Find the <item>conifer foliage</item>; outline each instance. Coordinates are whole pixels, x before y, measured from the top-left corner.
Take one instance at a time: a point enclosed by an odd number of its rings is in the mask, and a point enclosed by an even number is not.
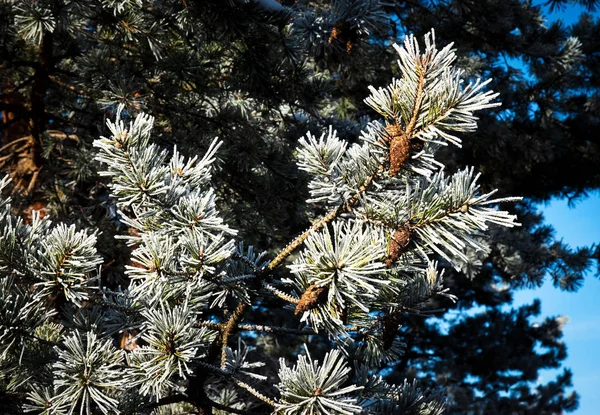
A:
[[[389,384],[379,376],[379,370],[403,355],[403,344],[398,340],[399,318],[407,313],[426,313],[425,303],[435,294],[455,298],[443,286],[442,273],[432,259],[436,253],[459,269],[469,266],[469,251],[488,250],[484,234],[490,224],[513,227],[517,218],[494,207],[497,203],[516,199],[492,199],[493,192],[482,192],[472,167],[447,176],[434,155],[443,145],[461,145],[457,134],[476,129],[475,112],[498,105],[495,94],[484,90],[486,82],[467,82],[455,65],[453,45],[437,48],[433,31],[421,43],[410,34],[396,49],[401,76],[385,88],[373,89],[365,101],[384,118],[367,123],[354,145],[340,138],[331,127],[318,138],[308,133],[297,145],[298,168],[309,174],[309,202],[327,212],[271,259],[266,253],[257,254],[221,216],[211,178],[223,143],[215,139],[204,154],[189,157],[153,142],[154,118],[146,113],[130,114],[122,105],[107,123],[110,134],[93,141],[102,174],[107,179],[119,222],[130,230],[120,237],[132,250],[124,272],[127,285],[117,288],[104,286],[101,277],[103,259],[96,250],[97,230],[58,223],[34,213],[29,223],[12,214],[6,179],[2,179],[3,196],[0,203],[0,393],[12,403],[11,410],[46,414],[173,413],[201,410],[207,413],[354,414],[442,414],[445,397],[436,390],[421,390],[416,383]],[[276,374],[265,369],[278,358],[270,354],[267,362],[255,360],[256,338],[263,332],[302,338],[309,335],[332,349],[320,359],[313,357],[308,347],[292,360],[281,357]],[[295,318],[294,327],[243,324],[246,314],[272,303],[273,297],[286,304],[285,311]]]

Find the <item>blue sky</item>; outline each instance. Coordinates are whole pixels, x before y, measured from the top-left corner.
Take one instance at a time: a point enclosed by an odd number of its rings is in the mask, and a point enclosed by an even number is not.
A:
[[[600,394],[597,390],[600,386],[600,354],[597,349],[600,342],[600,310],[598,296],[600,292],[600,280],[591,273],[587,277],[583,286],[577,293],[567,293],[554,288],[548,281],[542,288],[533,290],[524,290],[516,293],[514,302],[515,306],[531,302],[535,298],[540,298],[542,302],[542,317],[565,315],[570,319],[564,328],[564,340],[568,348],[568,356],[563,366],[572,368],[574,388],[580,395],[580,408],[573,413],[577,415],[598,415],[600,411]],[[591,245],[600,242],[600,192],[596,192],[586,199],[577,203],[574,208],[569,208],[566,200],[555,199],[549,204],[540,206],[548,223],[555,227],[557,239],[561,239],[572,247]],[[562,19],[565,24],[569,25],[575,22],[584,9],[577,6],[570,6],[563,11],[547,14],[548,20]],[[541,374],[539,381],[545,383],[553,379],[557,371],[546,371]],[[544,1],[534,1],[538,5]]]
[[[561,19],[566,25],[569,25],[576,22],[579,16],[586,11],[584,7],[577,5],[570,5],[562,10],[556,10],[552,13],[549,13],[549,9],[544,6],[545,14],[549,21]],[[547,1],[534,0],[532,4],[539,5],[544,5]],[[591,13],[598,17],[598,11]]]
[[[598,415],[600,411],[600,395],[597,390],[600,385],[600,355],[597,350],[600,339],[600,310],[598,296],[600,292],[600,280],[591,273],[587,277],[583,287],[575,293],[567,293],[555,288],[547,281],[541,289],[518,291],[515,296],[514,306],[531,302],[535,297],[542,300],[542,316],[553,316],[566,315],[570,319],[564,327],[564,339],[568,348],[568,356],[563,366],[572,368],[574,388],[580,395],[580,407],[573,413],[579,415]],[[540,206],[548,223],[555,227],[557,238],[573,247],[600,243],[600,193],[596,192],[588,198],[576,204],[574,208],[569,208],[566,200],[554,200],[546,206]],[[547,371],[542,373],[540,381],[545,383],[553,378],[557,371]]]
[[[524,304],[530,304],[538,297],[541,301],[541,314],[537,320],[541,321],[547,317],[568,316],[568,321],[563,329],[563,340],[567,346],[568,357],[563,363],[563,367],[570,368],[573,373],[573,387],[580,395],[579,408],[571,414],[578,415],[600,415],[600,354],[597,349],[600,342],[600,302],[598,298],[600,291],[600,280],[594,276],[595,265],[585,280],[583,287],[576,292],[565,292],[552,286],[549,280],[540,288],[523,290],[515,292],[513,306],[515,308]],[[600,244],[600,190],[578,203],[573,207],[569,207],[566,199],[554,199],[549,204],[539,206],[539,210],[543,212],[546,222],[554,226],[556,233],[556,238],[573,247]],[[541,383],[547,383],[554,380],[558,374],[562,372],[562,368],[555,370],[544,370],[537,379]],[[477,307],[466,312],[469,314],[476,313],[484,308]]]

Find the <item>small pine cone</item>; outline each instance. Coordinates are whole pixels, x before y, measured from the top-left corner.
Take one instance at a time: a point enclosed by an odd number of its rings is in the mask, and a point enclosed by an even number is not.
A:
[[[387,137],[388,136],[386,141],[391,142],[396,137],[398,137],[404,135],[404,132],[401,127],[397,124],[388,124],[385,129],[387,133]]]
[[[386,266],[390,268],[406,250],[411,240],[412,233],[409,226],[405,225],[394,232],[390,239],[388,249],[388,257],[386,261]]]
[[[306,290],[303,294],[299,301],[295,310],[295,315],[302,313],[311,309],[316,308],[320,304],[324,302],[327,298],[328,292],[328,287],[324,286],[318,286],[315,284],[311,284]]]
[[[410,141],[401,128],[396,124],[391,124],[386,127],[386,130],[390,137],[390,145],[389,149],[390,155],[390,176],[396,176],[410,155]]]
[[[384,317],[383,324],[383,344],[384,350],[390,349],[396,337],[397,332],[400,325],[399,316],[393,314],[389,314]]]

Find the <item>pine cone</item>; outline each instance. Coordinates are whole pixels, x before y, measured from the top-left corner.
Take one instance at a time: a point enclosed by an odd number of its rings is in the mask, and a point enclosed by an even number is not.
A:
[[[328,287],[324,286],[318,286],[315,284],[311,284],[306,290],[299,301],[295,310],[295,315],[302,313],[311,309],[316,308],[320,304],[324,302],[327,298],[328,292]]]
[[[411,240],[412,233],[408,225],[406,225],[398,229],[397,229],[391,237],[388,249],[388,257],[386,261],[386,266],[390,268],[406,250]]]
[[[390,155],[390,165],[389,174],[393,177],[399,172],[410,155],[410,141],[398,124],[391,124],[386,127],[386,130],[390,137],[390,145],[389,149]]]

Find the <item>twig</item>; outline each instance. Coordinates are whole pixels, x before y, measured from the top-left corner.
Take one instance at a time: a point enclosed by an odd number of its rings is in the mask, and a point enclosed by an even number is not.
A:
[[[20,142],[30,140],[31,138],[31,136],[26,136],[12,141],[0,148],[0,152],[1,152],[15,144]]]
[[[237,253],[233,253],[231,256],[231,257],[239,260],[251,268],[252,268],[253,272],[256,273],[259,271],[255,264],[247,258]]]
[[[239,322],[242,318],[249,304],[244,303],[240,303],[235,310],[225,325],[222,330],[221,360],[221,368],[225,368],[226,358],[226,350],[229,338],[234,332]]]
[[[70,85],[62,81],[56,77],[52,75],[49,75],[49,79],[54,83],[57,85],[70,90],[73,92],[78,93],[76,94],[85,96],[85,91],[82,90],[72,85]]]
[[[234,377],[231,372],[207,363],[200,361],[199,365],[209,370],[230,380],[238,386],[246,390],[255,397],[272,406],[276,406],[276,403],[272,400],[259,392],[251,386],[244,382]],[[209,400],[208,396],[205,397]],[[210,403],[213,404],[212,400]]]
[[[14,153],[11,153],[5,156],[1,157],[0,158],[0,162],[4,162],[8,160],[14,156]]]
[[[275,401],[272,400],[259,392],[251,386],[240,380],[233,377],[230,379],[238,386],[248,391],[250,394],[271,406],[275,407],[276,405]]]
[[[298,334],[316,334],[315,331],[310,328],[298,329],[287,328],[274,326],[252,325],[240,325],[236,328],[239,330],[252,331],[260,331],[272,333],[281,332],[279,333]]]
[[[412,135],[414,129],[416,125],[421,107],[424,94],[425,81],[426,69],[426,63],[422,57],[420,60],[418,58],[419,80],[416,93],[415,102],[411,116],[410,122],[405,129],[405,133],[409,140],[413,138]]]
[[[41,169],[43,166],[35,170],[33,174],[29,184],[25,193],[27,195],[31,194],[31,193],[33,190]]]
[[[226,377],[231,377],[231,373],[229,371],[213,365],[202,361],[198,361],[197,363],[204,368],[208,369],[216,374]]]
[[[199,322],[195,325],[198,327],[205,327],[214,330],[219,331],[219,332],[223,330],[224,324],[206,321],[204,322]]]
[[[306,334],[317,334],[310,328],[297,329],[274,326],[255,325],[249,324],[243,325],[237,325],[234,330],[252,331],[256,331],[272,333],[280,333],[297,334],[301,335]],[[224,324],[217,323],[211,322],[199,322],[195,325],[198,327],[205,327],[217,331],[222,331],[224,328]]]
[[[300,299],[299,299],[280,290],[265,282],[263,282],[263,288],[264,288],[269,291],[276,295],[278,297],[290,303],[297,304],[299,303]]]

